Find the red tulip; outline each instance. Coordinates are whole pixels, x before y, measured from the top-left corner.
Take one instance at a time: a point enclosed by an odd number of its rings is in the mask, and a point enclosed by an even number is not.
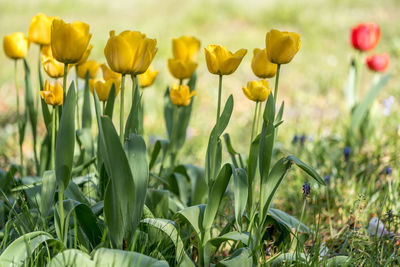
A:
[[[379,41],[380,37],[380,30],[379,26],[375,23],[363,23],[358,25],[352,29],[351,39],[353,47],[358,50],[365,51],[369,51],[375,48]]]
[[[389,64],[389,57],[387,53],[383,53],[385,54],[379,55],[375,54],[371,55],[366,58],[366,63],[369,69],[376,72],[383,72],[388,68]]]

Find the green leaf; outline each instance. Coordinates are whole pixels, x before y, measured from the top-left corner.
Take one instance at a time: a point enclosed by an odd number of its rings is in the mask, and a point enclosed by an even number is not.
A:
[[[168,217],[169,205],[169,194],[170,194],[168,190],[154,189],[148,189],[147,194],[146,200],[145,204],[156,217],[161,218],[166,218]]]
[[[52,117],[49,110],[48,106],[45,101],[45,100],[40,97],[42,113],[44,121],[47,131],[48,134],[51,134],[51,130],[49,127],[52,123]],[[43,89],[43,80],[41,66],[41,62],[39,62],[38,74],[39,78],[39,90],[42,91]]]
[[[231,157],[233,165],[236,167],[234,168],[239,168],[239,167],[238,163],[236,159],[236,155],[238,155],[240,160],[240,155],[233,147],[231,143],[230,135],[227,133],[223,135],[227,150]],[[240,166],[242,168],[244,167],[241,163]]]
[[[223,166],[215,180],[215,182],[212,186],[209,196],[207,207],[206,206],[203,222],[203,228],[205,233],[209,233],[213,222],[217,213],[220,203],[228,185],[233,171],[233,165],[227,163]],[[202,240],[204,245],[209,238],[206,237]]]
[[[46,135],[42,142],[41,146],[40,147],[40,170],[39,174],[43,174],[44,172],[50,168],[51,152],[51,135],[48,133],[46,133]]]
[[[177,212],[174,216],[178,218],[182,218],[191,225],[194,230],[199,237],[204,231],[203,228],[203,224],[204,212],[206,208],[206,204],[199,204],[201,205],[197,205],[185,208]]]
[[[105,115],[106,115],[112,119],[113,115],[114,106],[116,95],[116,90],[115,83],[113,83],[109,94],[108,97],[105,109]]]
[[[18,169],[16,165],[12,164],[9,169],[8,172],[1,170],[0,175],[0,188],[3,192],[7,193],[14,183],[14,176]]]
[[[76,206],[75,207],[76,216],[78,220],[80,226],[91,244],[93,248],[100,244],[102,236],[102,232],[100,229],[99,225],[97,223],[97,219],[91,208],[88,205],[81,203]]]
[[[161,156],[163,161],[164,157],[165,159],[166,154],[169,144],[169,140],[157,140],[155,143],[151,156],[149,165],[149,169],[151,170],[156,162],[157,159],[160,152],[161,150],[162,154]]]
[[[103,248],[99,248],[96,252],[94,256],[95,267],[124,266],[129,266],[152,267],[167,267],[169,266],[167,262],[158,260],[136,252],[131,252],[120,250]]]
[[[186,164],[182,166],[184,166],[189,179],[190,179],[191,186],[190,201],[190,205],[195,205],[203,203],[206,203],[208,195],[208,188],[205,179],[204,169],[200,167],[194,165],[188,164]]]
[[[78,201],[78,202],[83,203],[89,205],[89,201],[88,200],[77,185],[72,181],[70,181],[70,182],[64,193],[67,198]]]
[[[128,139],[131,133],[138,134],[140,134],[140,129],[141,121],[140,123],[141,118],[140,113],[141,105],[141,101],[142,95],[140,95],[139,90],[138,83],[138,79],[135,79],[136,86],[135,87],[133,94],[132,104],[130,112],[127,120],[125,126],[124,135],[125,139]]]
[[[269,211],[270,216],[280,223],[286,226],[289,230],[293,229],[297,229],[299,225],[299,220],[298,220],[292,216],[278,209],[269,208],[268,213]],[[299,229],[300,232],[305,233],[310,233],[309,229],[305,224],[301,223]]]
[[[84,92],[84,96],[82,110],[82,128],[86,128],[91,129],[92,124],[92,120],[91,107],[90,100],[89,81],[89,72],[86,73],[85,81]]]
[[[168,137],[169,141],[171,139],[172,131],[173,117],[173,113],[174,107],[170,100],[169,93],[169,87],[167,87],[164,94],[164,120],[165,120]]]
[[[76,96],[75,92],[74,83],[71,83],[66,100],[64,104],[58,132],[57,136],[55,152],[55,158],[56,176],[58,184],[64,188],[67,188],[71,175],[74,154],[75,140],[75,106]]]
[[[258,160],[259,148],[260,135],[258,135],[253,141],[251,144],[250,149],[247,167],[248,181],[248,199],[247,203],[248,209],[249,211],[252,207],[253,203],[253,185],[255,178],[257,170],[257,164]]]
[[[264,182],[262,181],[266,179],[269,173],[273,150],[274,145],[275,133],[275,128],[274,124],[275,116],[275,108],[274,99],[271,93],[267,101],[264,112],[263,117],[263,123],[262,130],[260,135],[259,156],[259,168],[261,180],[261,184]]]
[[[65,250],[62,252],[57,254],[47,265],[47,267],[59,267],[69,266],[90,267],[94,267],[94,261],[91,260],[89,255],[77,249],[67,249],[69,250]]]
[[[375,78],[369,91],[358,105],[357,105],[352,113],[351,122],[351,129],[354,130],[358,128],[372,105],[374,100],[378,95],[380,92],[388,82],[392,75],[390,74],[386,74],[386,75],[379,79]]]
[[[330,258],[326,261],[326,265],[327,267],[331,267],[342,266],[342,267],[347,266],[351,266],[350,257],[346,256],[335,256],[331,258]]]
[[[300,253],[295,252],[291,253],[284,253],[268,261],[267,262],[269,266],[277,267],[284,266],[290,266],[290,263],[296,263],[297,265],[304,266],[306,263],[306,256],[304,253]]]
[[[20,237],[14,241],[5,249],[0,256],[0,265],[5,267],[10,266],[8,267],[19,266],[24,266],[25,261],[29,258],[34,251],[43,243],[47,241],[48,242],[51,240],[57,241],[49,234],[46,232],[39,231],[35,232],[28,233]]]
[[[186,252],[184,248],[184,245],[181,238],[180,237],[176,228],[173,221],[168,220],[164,219],[147,218],[140,221],[143,223],[148,224],[154,227],[163,232],[169,237],[174,244],[176,249],[176,254],[175,258],[178,265],[179,266],[185,266],[183,267],[191,266],[195,266],[194,264]]]
[[[242,230],[242,217],[246,207],[248,195],[248,181],[247,174],[245,170],[240,168],[237,168],[233,173],[233,179],[234,177],[233,184],[234,184],[235,212],[236,221],[239,227],[240,231]]]
[[[241,248],[236,250],[235,250],[232,255],[228,258],[221,261],[217,264],[217,266],[238,267],[252,267],[253,265],[252,254],[250,249],[246,248]]]
[[[241,242],[245,245],[247,246],[249,243],[249,234],[247,233],[241,233],[236,231],[232,231],[220,236],[213,238],[208,241],[209,243],[216,247],[219,247],[223,242],[230,241],[237,241]]]
[[[42,180],[41,197],[41,202],[39,208],[40,211],[43,217],[47,217],[49,214],[53,205],[57,182],[54,170],[50,170],[44,172]]]
[[[291,155],[286,158],[294,163],[309,175],[317,182],[322,185],[326,185],[325,182],[317,172],[312,168],[302,161],[296,157],[292,155]]]

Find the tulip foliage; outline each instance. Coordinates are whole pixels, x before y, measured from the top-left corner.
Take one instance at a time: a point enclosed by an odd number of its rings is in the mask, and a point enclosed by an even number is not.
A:
[[[242,89],[245,96],[255,104],[248,154],[236,151],[226,130],[230,122],[235,102],[231,94],[226,100],[222,99],[223,81],[235,73],[246,54],[246,48],[233,53],[221,45],[209,45],[203,50],[207,66],[212,78],[218,77],[218,95],[216,119],[208,139],[204,166],[196,165],[181,156],[196,99],[198,57],[201,42],[194,37],[183,36],[173,39],[173,57],[168,59],[168,70],[178,82],[166,87],[164,94],[164,115],[166,138],[156,140],[152,146],[148,144],[143,122],[146,104],[143,100],[143,95],[155,81],[159,71],[150,66],[157,52],[157,41],[137,31],[124,31],[117,35],[112,31],[103,52],[108,66],[90,59],[90,26],[82,22],[67,23],[60,19],[40,14],[32,19],[28,39],[21,32],[4,37],[4,49],[7,56],[17,64],[22,59],[25,72],[25,103],[17,102],[20,164],[11,166],[7,173],[0,175],[1,188],[6,205],[2,212],[7,218],[3,231],[0,258],[0,266],[46,265],[51,266],[228,266],[246,266],[280,264],[282,258],[265,258],[265,244],[270,241],[284,253],[300,253],[311,230],[301,220],[273,207],[276,194],[290,171],[296,167],[322,188],[326,183],[314,169],[295,156],[277,152],[278,130],[283,127],[284,101],[278,101],[280,67],[288,67],[300,49],[300,34],[273,30],[267,33],[265,48],[253,50],[252,72],[261,80],[250,81]],[[371,90],[353,109],[350,129],[355,129],[363,122],[373,99],[390,77],[385,76],[373,83]],[[29,173],[23,164],[22,146],[28,121],[33,133],[36,170]],[[28,40],[41,46],[38,87],[31,84],[29,63],[24,59],[29,47]],[[289,245],[271,237],[267,231],[272,224],[283,238],[293,238]],[[130,79],[132,84],[132,98],[124,101],[125,85]],[[43,120],[46,129],[45,136],[37,136],[38,119]],[[382,70],[380,59],[368,59],[368,65]],[[76,71],[76,81],[67,78],[73,67]],[[230,159],[223,158],[223,148],[229,152]],[[354,84],[354,74],[350,74],[349,85]],[[43,79],[41,66],[50,79]],[[353,37],[359,48],[361,38]],[[274,78],[274,87],[265,79]],[[40,150],[37,156],[36,143],[40,141]],[[119,120],[114,119],[116,110],[119,110]],[[125,101],[130,112],[125,116]],[[102,71],[102,78],[97,78],[100,67]],[[24,108],[21,117],[19,104]]]

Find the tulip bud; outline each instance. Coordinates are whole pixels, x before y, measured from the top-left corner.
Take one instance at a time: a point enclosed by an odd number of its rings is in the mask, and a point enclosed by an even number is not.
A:
[[[208,69],[210,73],[220,75],[227,75],[231,74],[236,71],[244,56],[246,55],[247,51],[246,49],[241,49],[236,52],[232,54],[226,47],[218,45],[209,45],[205,50],[205,56]]]
[[[190,36],[182,36],[178,38],[173,38],[172,44],[173,48],[173,55],[175,59],[180,59],[186,61],[188,60],[194,62],[198,59],[197,58],[200,46],[200,42],[197,38]]]
[[[28,51],[29,45],[28,39],[26,37],[24,33],[19,32],[15,32],[15,33],[8,35],[5,36],[3,40],[3,45],[4,51],[7,56],[8,57],[12,59],[20,59],[25,57]]]
[[[88,73],[90,79],[94,79],[96,77],[100,66],[99,65],[96,61],[92,60],[89,60],[82,64],[76,66],[77,70],[78,77],[84,79],[86,78],[86,74]]]
[[[278,64],[286,64],[290,62],[297,53],[299,51],[301,43],[299,34],[293,32],[281,31],[274,29],[267,33],[266,38],[266,50],[268,59],[273,63]]]
[[[28,40],[31,42],[41,45],[50,45],[51,39],[51,27],[53,19],[53,17],[47,16],[44,14],[40,13],[33,17],[32,17],[30,25],[28,31]]]
[[[50,84],[51,83],[47,80],[46,79],[42,91],[40,91],[41,98],[45,100],[46,104],[56,106],[61,106],[63,103],[63,88],[61,83],[57,81],[55,82],[54,86]]]
[[[104,53],[108,64],[112,70],[118,73],[135,75],[144,73],[151,63],[157,51],[156,45],[157,41],[153,39],[146,38],[146,35],[136,31],[125,31],[116,36],[114,31],[111,31],[109,39],[104,50]]]
[[[354,48],[361,51],[369,51],[375,48],[377,45],[379,41],[380,37],[380,30],[379,26],[375,23],[363,23],[358,25],[352,29],[351,37],[351,41]]]
[[[113,84],[115,85],[116,94],[114,95],[118,95],[120,89],[120,85],[121,81],[119,80],[110,79],[105,81],[103,80],[95,80],[91,79],[90,81],[89,79],[89,88],[92,94],[94,89],[100,101],[107,101],[110,92]]]
[[[366,58],[366,63],[368,67],[371,71],[380,72],[385,72],[389,65],[389,57],[387,53],[383,53],[385,54],[379,55],[375,54],[371,55]]]
[[[242,88],[243,92],[248,99],[257,102],[262,102],[266,100],[271,92],[271,88],[269,88],[269,86],[268,81],[263,79],[264,80],[256,81],[251,81],[247,83],[247,87]]]
[[[181,85],[173,84],[169,92],[170,99],[172,103],[173,104],[179,107],[186,106],[187,106],[191,103],[191,99],[195,94],[196,96],[196,91],[194,91],[190,92],[189,87],[186,85]]]
[[[253,52],[253,57],[251,65],[252,70],[254,74],[258,77],[262,79],[269,78],[271,78],[275,76],[277,69],[277,64],[275,64],[269,61],[266,53],[266,49],[260,49],[256,48]]]
[[[154,82],[159,72],[158,70],[153,70],[155,69],[151,66],[150,66],[145,73],[138,75],[138,78],[139,84],[141,88],[145,88],[151,86]]]
[[[54,18],[51,29],[51,46],[53,55],[55,59],[63,63],[70,64],[74,64],[79,62],[83,56],[88,47],[88,45],[92,35],[89,32],[89,25],[83,22],[77,21],[70,23],[65,23],[62,19]]]

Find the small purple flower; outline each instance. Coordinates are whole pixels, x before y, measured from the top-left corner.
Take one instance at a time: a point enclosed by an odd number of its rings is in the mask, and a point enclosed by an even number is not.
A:
[[[391,176],[392,175],[392,171],[393,171],[391,166],[387,166],[385,170],[385,171],[388,176]]]
[[[346,146],[343,151],[344,157],[345,157],[345,161],[348,162],[349,160],[351,150],[349,146]]]
[[[330,176],[331,175],[327,174],[324,176],[324,180],[326,184],[328,184],[330,180]]]
[[[292,140],[292,144],[296,144],[299,138],[297,134],[295,134]]]
[[[303,133],[300,138],[300,142],[303,147],[306,140],[306,135]]]
[[[386,214],[387,217],[389,221],[391,221],[393,217],[393,211],[390,209],[389,209]]]
[[[389,97],[383,100],[383,107],[384,105],[383,113],[385,116],[389,116],[392,108],[393,102],[394,104],[395,98],[393,96],[389,96]]]
[[[310,197],[311,190],[311,186],[309,182],[305,182],[303,186],[302,185],[303,195],[304,199],[306,199]]]

